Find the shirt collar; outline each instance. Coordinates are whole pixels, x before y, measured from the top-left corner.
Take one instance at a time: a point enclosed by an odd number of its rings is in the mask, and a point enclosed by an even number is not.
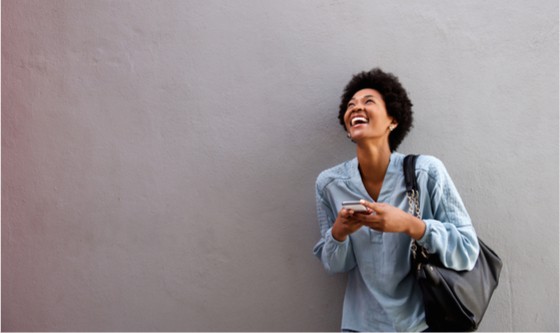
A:
[[[388,166],[379,198],[379,199],[383,199],[381,195],[389,184],[391,177],[389,176],[398,173],[402,173],[402,166],[403,154],[395,152],[390,154],[390,161]],[[351,180],[354,185],[358,187],[357,190],[363,194],[368,200],[372,200],[368,194],[363,183],[358,166],[359,164],[356,156],[355,158],[350,161],[350,165],[351,169],[350,172]]]

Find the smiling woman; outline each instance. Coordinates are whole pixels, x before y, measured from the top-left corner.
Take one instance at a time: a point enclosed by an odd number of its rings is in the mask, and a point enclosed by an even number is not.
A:
[[[362,89],[354,94],[347,107],[344,117],[345,126],[348,131],[348,136],[356,142],[356,138],[365,137],[376,138],[382,140],[385,138],[385,134],[395,129],[397,125],[396,120],[388,115],[383,99],[380,93],[373,89]]]
[[[412,127],[412,104],[397,77],[377,69],[355,75],[347,85],[341,98],[339,119],[348,136],[356,145],[356,158],[324,171],[318,176],[316,184],[317,214],[322,237],[314,248],[314,253],[321,260],[326,271],[330,273],[348,273],[348,281],[343,308],[342,329],[352,331],[422,331],[428,329],[421,292],[410,272],[410,244],[414,239],[431,253],[437,253],[442,263],[447,267],[459,270],[471,270],[479,253],[477,237],[469,216],[453,183],[441,161],[431,156],[419,156],[416,165],[416,173],[420,194],[421,219],[409,214],[403,171],[404,155],[395,151]],[[357,200],[366,208],[360,213],[342,203]]]
[[[346,121],[345,117],[350,115],[359,106],[363,107],[370,104],[374,109],[381,109],[385,111],[389,117],[393,120],[389,137],[389,146],[392,151],[396,150],[412,127],[413,119],[412,107],[413,105],[408,97],[407,93],[396,76],[390,73],[385,73],[380,69],[376,68],[368,72],[363,72],[356,74],[346,86],[341,99],[338,118],[342,126],[348,131],[350,126]]]

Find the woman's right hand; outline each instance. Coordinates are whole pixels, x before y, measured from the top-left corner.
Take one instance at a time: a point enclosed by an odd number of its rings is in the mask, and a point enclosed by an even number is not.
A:
[[[346,240],[347,236],[353,233],[363,226],[354,216],[360,213],[356,213],[352,210],[342,208],[339,212],[332,229],[332,235],[334,239],[341,242]]]

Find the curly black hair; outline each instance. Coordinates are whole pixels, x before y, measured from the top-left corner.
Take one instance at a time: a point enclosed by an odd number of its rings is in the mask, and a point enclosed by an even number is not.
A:
[[[341,99],[338,118],[342,126],[347,130],[344,120],[344,116],[347,110],[347,104],[356,92],[363,89],[373,89],[379,92],[382,96],[389,116],[393,118],[399,125],[389,134],[389,144],[391,152],[395,151],[413,126],[413,117],[412,104],[405,90],[396,76],[390,73],[386,73],[377,67],[369,71],[364,71],[354,75],[344,89]]]

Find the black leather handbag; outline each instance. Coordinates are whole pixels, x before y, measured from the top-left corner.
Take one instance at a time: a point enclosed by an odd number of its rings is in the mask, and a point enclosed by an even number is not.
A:
[[[469,271],[457,271],[444,267],[436,254],[431,254],[414,240],[411,247],[412,273],[416,279],[422,291],[426,317],[426,321],[432,331],[476,331],[484,315],[494,291],[498,285],[500,273],[502,268],[502,262],[497,254],[479,239],[480,253],[474,268]],[[409,204],[409,212],[421,219],[419,204],[419,189],[416,181],[415,166],[418,155],[409,155],[405,157],[403,166]]]

